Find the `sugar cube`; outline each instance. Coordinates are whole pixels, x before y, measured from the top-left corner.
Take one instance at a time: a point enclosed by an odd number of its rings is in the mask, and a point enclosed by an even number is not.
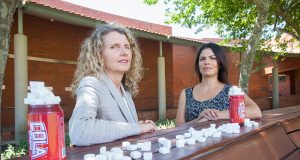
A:
[[[221,132],[214,132],[212,137],[218,138],[221,137]]]
[[[189,133],[194,132],[196,130],[192,127],[191,126],[188,130]]]
[[[107,159],[106,155],[101,154],[97,154],[96,156],[96,160],[107,160]]]
[[[153,156],[152,152],[144,152],[143,155],[144,160],[152,160]]]
[[[130,153],[130,157],[134,159],[138,159],[141,158],[142,155],[141,152],[137,151],[133,151]]]
[[[127,150],[134,151],[132,150],[137,150],[137,148],[138,150],[137,145],[133,144],[131,144],[127,146]]]
[[[194,145],[195,143],[195,138],[188,138],[187,140],[187,144],[190,145]]]
[[[205,142],[206,140],[206,138],[204,137],[198,137],[196,140],[199,142]]]
[[[184,147],[185,143],[185,140],[183,139],[178,139],[180,140],[176,140],[176,146],[177,148],[181,148]]]
[[[137,143],[136,146],[137,144],[137,148],[143,148],[141,147],[145,144],[143,143]]]
[[[96,160],[96,158],[95,154],[85,154],[84,156],[84,160]]]
[[[216,128],[216,124],[210,124],[211,129],[212,128]]]
[[[159,149],[159,153],[164,154],[170,153],[170,148],[164,147],[160,147]]]
[[[144,145],[141,147],[141,151],[150,151],[151,149],[151,144],[150,146],[148,145]]]
[[[100,154],[103,154],[103,156],[106,152],[106,146],[104,146],[100,148]]]
[[[107,160],[107,159],[106,155],[102,154],[97,154],[96,156],[96,160]]]
[[[131,160],[131,157],[127,156],[123,156],[120,160]]]
[[[123,149],[127,149],[127,146],[131,144],[129,143],[131,142],[125,141],[123,142],[122,143],[122,147]]]
[[[113,147],[112,149],[111,147],[111,152],[117,152],[115,153],[123,152],[123,150],[121,148],[117,147]]]
[[[163,142],[167,139],[163,137],[159,138],[158,139],[158,143],[163,144]]]
[[[191,133],[184,133],[184,137],[187,138],[191,137]]]
[[[176,135],[176,138],[177,140],[184,139],[184,136],[182,135]]]

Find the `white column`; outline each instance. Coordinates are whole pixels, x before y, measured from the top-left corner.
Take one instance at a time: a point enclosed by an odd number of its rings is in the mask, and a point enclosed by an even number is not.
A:
[[[27,117],[26,119],[27,111],[27,105],[24,104],[24,98],[26,97],[27,93],[28,79],[27,54],[27,38],[23,33],[23,19],[22,10],[20,7],[18,10],[18,31],[19,33],[14,35],[14,79],[15,107],[15,139],[18,143],[22,137],[23,138],[27,137]]]
[[[161,40],[159,44],[160,50],[160,54],[158,58],[158,96],[159,114],[159,119],[165,119],[166,117],[166,93],[165,76],[165,59],[162,55],[162,43]]]

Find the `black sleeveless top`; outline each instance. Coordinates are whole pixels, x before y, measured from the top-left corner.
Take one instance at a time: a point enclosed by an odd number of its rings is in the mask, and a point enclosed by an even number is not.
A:
[[[194,87],[185,89],[186,99],[186,105],[185,118],[186,122],[188,122],[197,118],[201,112],[205,109],[211,109],[224,110],[228,110],[229,108],[229,99],[228,95],[231,85],[227,84],[225,84],[225,85],[221,91],[219,92],[217,96],[211,99],[203,101],[197,101],[193,96],[193,88]]]

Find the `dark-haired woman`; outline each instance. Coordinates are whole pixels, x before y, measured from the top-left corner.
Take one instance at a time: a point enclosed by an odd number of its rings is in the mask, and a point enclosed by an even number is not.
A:
[[[187,88],[182,91],[179,98],[178,107],[176,118],[176,124],[178,125],[182,124],[186,122],[195,121],[202,121],[222,119],[229,119],[229,102],[228,93],[231,86],[228,81],[228,66],[227,62],[226,57],[222,48],[216,44],[212,43],[204,44],[199,50],[195,63],[195,70],[199,79],[200,83],[190,88]],[[261,118],[262,116],[260,109],[254,101],[245,94],[246,118]]]

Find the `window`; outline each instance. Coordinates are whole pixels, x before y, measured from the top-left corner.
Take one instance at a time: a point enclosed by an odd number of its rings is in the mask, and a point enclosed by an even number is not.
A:
[[[286,82],[286,75],[279,75],[278,78],[279,83],[283,83]],[[273,82],[273,77],[271,76],[267,77],[269,78],[269,84],[272,84]]]

